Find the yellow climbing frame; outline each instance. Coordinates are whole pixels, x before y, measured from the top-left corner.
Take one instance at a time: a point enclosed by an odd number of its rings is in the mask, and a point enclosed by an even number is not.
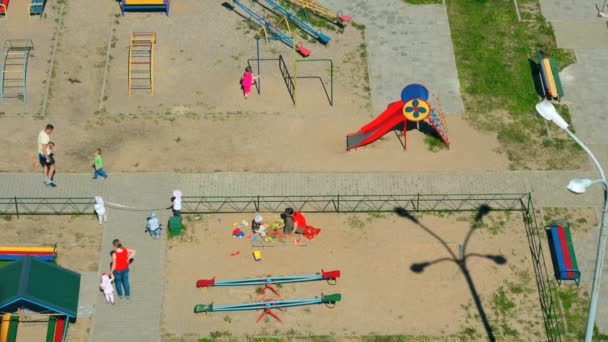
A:
[[[132,91],[140,89],[145,90],[149,90],[150,95],[154,95],[154,48],[157,41],[155,32],[133,32],[131,35],[129,51],[128,89],[128,95],[132,96]]]

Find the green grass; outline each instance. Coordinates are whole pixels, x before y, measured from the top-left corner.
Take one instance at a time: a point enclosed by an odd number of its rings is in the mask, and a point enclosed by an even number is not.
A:
[[[552,27],[542,17],[537,0],[522,0],[525,4],[532,22],[519,23],[512,0],[447,0],[448,15],[456,60],[467,119],[480,129],[497,133],[502,152],[506,153],[513,169],[557,169],[574,168],[585,156],[559,129],[550,128],[551,138],[542,119],[535,112],[534,106],[539,100],[535,87],[529,59],[534,62],[536,50],[541,50],[545,55],[554,57],[561,69],[575,61],[573,51],[557,48]],[[566,106],[561,106],[560,111],[566,120],[571,120]]]
[[[434,4],[441,4],[444,2],[441,0],[404,0],[404,2],[411,4],[419,5]]]
[[[433,134],[431,134],[425,136],[424,141],[427,146],[428,150],[432,151],[433,152],[437,152],[439,151],[447,148],[447,146],[440,138]]]

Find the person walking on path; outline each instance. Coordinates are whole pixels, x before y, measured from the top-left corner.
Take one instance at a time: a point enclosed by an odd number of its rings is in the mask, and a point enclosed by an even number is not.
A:
[[[94,173],[92,179],[96,179],[100,176],[104,178],[105,179],[109,178],[108,177],[104,170],[103,162],[102,155],[101,157],[102,152],[100,148],[97,148],[95,152],[95,156],[93,161]]]
[[[54,171],[54,167],[51,163],[50,151],[49,147],[50,137],[54,130],[54,126],[51,124],[47,124],[43,130],[39,133],[37,141],[38,152],[39,162],[43,169],[44,181],[47,187],[56,187],[56,185],[53,181],[52,178]]]
[[[130,299],[129,267],[130,264],[133,258],[136,254],[136,250],[125,248],[117,238],[113,242],[112,264],[110,273],[114,276],[117,294],[119,299],[122,299],[123,293],[123,287],[126,299]]]
[[[254,76],[252,72],[251,66],[247,66],[243,75],[241,79],[241,85],[244,95],[244,96],[246,100],[251,91],[251,87],[260,76]]]

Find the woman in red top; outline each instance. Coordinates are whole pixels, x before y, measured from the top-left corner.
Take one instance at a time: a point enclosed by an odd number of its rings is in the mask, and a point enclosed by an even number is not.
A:
[[[119,298],[122,298],[124,288],[126,298],[129,299],[130,297],[129,268],[130,260],[135,256],[136,252],[134,249],[128,249],[122,246],[121,242],[117,238],[113,242],[114,250],[112,254],[112,261],[111,272],[114,276],[117,293]]]
[[[293,208],[286,208],[284,221],[285,221],[285,233],[288,237],[293,232],[304,235],[307,239],[312,239],[320,233],[320,229],[307,225],[306,219],[302,213],[298,211],[293,210]]]

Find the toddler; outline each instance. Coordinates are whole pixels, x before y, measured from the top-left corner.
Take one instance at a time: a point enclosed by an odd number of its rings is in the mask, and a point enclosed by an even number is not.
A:
[[[245,98],[246,100],[251,91],[251,87],[260,76],[254,76],[252,72],[251,66],[247,66],[243,75],[241,79],[241,84]]]
[[[261,236],[261,237],[265,237],[266,235],[266,228],[263,221],[263,217],[261,215],[257,215],[252,222],[252,232]]]
[[[114,303],[114,294],[113,296],[114,289],[112,285],[114,278],[110,273],[109,277],[108,274],[104,272],[101,277],[101,282],[99,286],[100,288],[104,293],[105,298],[107,303],[115,304]]]
[[[98,222],[100,225],[104,222],[107,222],[107,216],[103,198],[100,196],[95,196],[95,203],[94,208],[98,218]]]

